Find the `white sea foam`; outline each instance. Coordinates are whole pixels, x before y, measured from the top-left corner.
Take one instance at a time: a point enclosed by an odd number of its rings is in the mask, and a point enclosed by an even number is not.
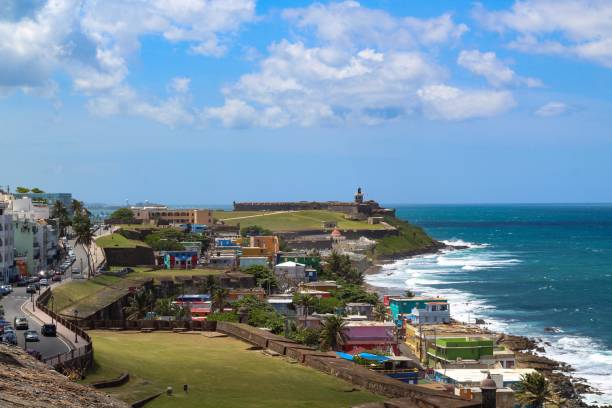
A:
[[[541,338],[548,357],[571,365],[576,371],[575,376],[584,379],[604,395],[584,394],[584,400],[590,404],[612,404],[612,383],[608,380],[612,370],[612,352],[588,337],[566,335],[562,331],[554,334],[544,332],[544,328],[534,327],[527,322],[511,318],[493,318],[502,311],[495,313],[495,306],[467,291],[449,287],[448,284],[456,285],[476,282],[471,280],[454,281],[445,279],[452,274],[510,267],[521,262],[514,254],[497,251],[486,244],[476,244],[459,240],[451,240],[443,243],[459,246],[468,246],[465,250],[444,251],[436,255],[426,255],[402,260],[383,266],[381,273],[367,276],[366,281],[371,285],[400,292],[408,288],[425,296],[439,296],[447,299],[451,305],[451,314],[455,320],[474,322],[476,318],[484,319],[489,330]],[[547,286],[540,290],[550,290]]]

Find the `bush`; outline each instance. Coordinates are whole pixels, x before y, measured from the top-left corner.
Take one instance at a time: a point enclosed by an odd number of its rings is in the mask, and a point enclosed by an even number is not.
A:
[[[318,346],[319,342],[320,333],[320,329],[307,328],[305,329],[301,329],[293,333],[291,337],[293,340],[305,345],[309,346],[314,347]]]
[[[237,313],[233,312],[215,312],[208,315],[207,318],[208,321],[218,321],[235,322],[239,322],[239,317]]]

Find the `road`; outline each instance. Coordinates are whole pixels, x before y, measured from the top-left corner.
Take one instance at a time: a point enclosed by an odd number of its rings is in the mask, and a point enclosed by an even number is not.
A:
[[[45,337],[40,334],[41,325],[44,323],[51,323],[50,318],[49,321],[41,322],[37,319],[27,314],[22,308],[23,304],[30,299],[30,295],[25,293],[26,287],[14,287],[13,292],[7,296],[4,297],[1,303],[4,305],[5,315],[5,319],[12,324],[14,317],[27,317],[30,330],[36,330],[39,335],[40,342],[28,342],[28,348],[36,350],[40,352],[44,358],[70,351],[70,347],[68,342],[60,337]],[[16,330],[18,343],[22,349],[24,346],[24,330]]]

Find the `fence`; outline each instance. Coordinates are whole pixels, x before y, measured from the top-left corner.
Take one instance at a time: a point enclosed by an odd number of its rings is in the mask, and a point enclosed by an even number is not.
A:
[[[56,368],[63,367],[73,367],[77,366],[85,369],[90,367],[93,361],[93,347],[91,337],[81,328],[76,324],[69,320],[48,309],[46,305],[52,294],[51,289],[47,288],[36,300],[36,306],[46,314],[54,319],[58,323],[62,325],[86,341],[85,345],[65,353],[62,353],[52,357],[44,358],[44,362]]]
[[[88,320],[86,329],[93,329],[132,330],[140,330],[144,329],[159,330],[166,330],[183,329],[193,331],[216,331],[216,321],[187,321],[165,320]]]

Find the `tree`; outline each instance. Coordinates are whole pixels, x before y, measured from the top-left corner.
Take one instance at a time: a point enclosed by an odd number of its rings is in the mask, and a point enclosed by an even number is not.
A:
[[[544,403],[550,402],[554,403],[552,390],[544,375],[538,372],[533,372],[521,376],[521,381],[517,384],[516,399],[521,405],[536,408],[543,407]]]
[[[199,288],[203,293],[207,293],[211,295],[211,297],[218,287],[218,285],[213,275],[207,275],[204,280],[200,282]]]
[[[135,223],[135,217],[134,212],[129,208],[127,208],[123,207],[125,208],[120,208],[114,211],[110,216],[111,219],[120,221],[121,222],[126,224]]]
[[[303,307],[304,314],[303,315],[307,317],[309,310],[314,310],[314,308],[317,304],[318,299],[310,294],[304,294],[296,293],[293,298],[293,304]]]
[[[273,232],[270,230],[257,225],[253,225],[251,226],[243,227],[241,230],[241,235],[244,237],[256,236],[260,236],[273,235]]]
[[[30,190],[31,192],[36,194],[40,194],[44,193],[44,191],[36,187]]]
[[[406,290],[404,296],[408,298],[412,298],[416,296],[416,294],[411,290]]]
[[[346,333],[345,335],[346,322],[339,316],[334,315],[328,317],[323,321],[319,339],[319,343],[322,350],[338,350],[346,341]]]
[[[76,237],[76,244],[82,246],[86,254],[89,269],[88,276],[89,279],[94,271],[93,258],[91,248],[94,238],[91,222],[87,213],[83,212],[76,214],[73,220],[73,227]]]
[[[171,299],[169,298],[162,298],[157,300],[155,304],[155,311],[158,315],[163,316],[170,316],[174,315],[175,310],[175,306],[173,304]]]
[[[83,213],[84,207],[83,202],[79,201],[80,200],[73,199],[71,204],[72,210],[75,215],[79,215]]]
[[[275,274],[268,268],[264,266],[260,265],[253,265],[249,267],[241,270],[244,272],[253,275],[256,281],[256,285],[271,292],[278,289],[278,282]]]
[[[30,189],[25,187],[19,186],[16,188],[16,192],[21,194],[25,194],[30,192]]]
[[[387,317],[387,310],[386,306],[382,303],[377,303],[373,311],[373,316],[376,321],[382,322],[386,321]]]
[[[363,274],[355,269],[352,264],[348,255],[342,255],[334,251],[326,260],[326,264],[323,270],[324,275],[332,279],[341,279],[347,282],[357,284],[363,283]]]
[[[58,227],[60,236],[65,236],[67,226],[70,225],[70,221],[68,211],[61,201],[55,201],[51,210],[51,217],[58,219]]]
[[[222,312],[224,308],[227,303],[226,299],[229,294],[228,290],[224,288],[218,288],[214,291],[213,295],[211,311],[215,309],[215,307],[218,311]]]
[[[124,308],[124,311],[127,316],[127,320],[135,320],[144,318],[149,310],[151,306],[153,300],[153,296],[149,290],[141,290],[135,294],[130,300],[128,306]]]

